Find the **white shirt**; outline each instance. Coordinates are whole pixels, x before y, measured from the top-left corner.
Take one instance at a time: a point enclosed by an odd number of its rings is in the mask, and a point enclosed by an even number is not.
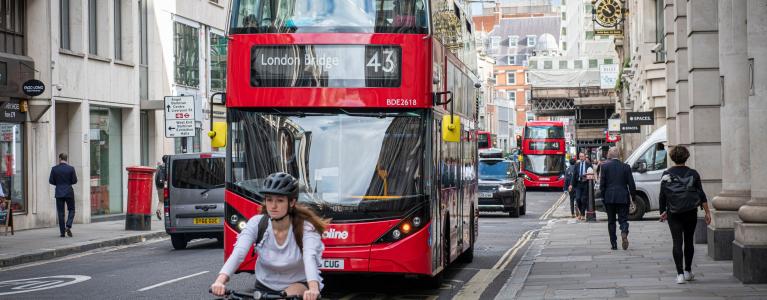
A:
[[[303,244],[303,254],[296,243],[292,226],[288,229],[288,235],[283,245],[278,244],[273,231],[272,222],[268,222],[268,226],[260,243],[255,247],[258,257],[255,267],[256,279],[268,288],[275,290],[283,290],[293,283],[299,282],[318,281],[322,290],[323,285],[319,269],[321,262],[321,255],[324,249],[324,245],[321,241],[320,235],[309,222],[305,220],[302,240]],[[250,246],[254,243],[258,233],[258,224],[263,216],[259,214],[251,218],[248,222],[245,229],[239,234],[233,250],[230,256],[226,261],[219,273],[231,276],[248,253]]]

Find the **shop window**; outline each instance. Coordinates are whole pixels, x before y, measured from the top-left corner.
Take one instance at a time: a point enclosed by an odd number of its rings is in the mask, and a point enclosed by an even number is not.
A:
[[[24,163],[25,161],[23,139],[24,133],[22,124],[14,123],[0,123],[0,154],[2,154],[2,162],[0,162],[0,184],[4,196],[11,200],[11,207],[14,212],[21,212],[27,210],[27,202],[24,193]]]
[[[105,215],[122,213],[122,192],[123,188],[122,177],[123,172],[122,159],[122,118],[120,109],[92,106],[90,110],[90,130],[88,135],[90,139],[90,173],[91,215]]]

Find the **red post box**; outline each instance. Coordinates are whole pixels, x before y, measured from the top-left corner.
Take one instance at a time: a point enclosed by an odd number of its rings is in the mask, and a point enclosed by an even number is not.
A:
[[[154,168],[139,166],[134,167],[127,167],[128,175],[128,200],[125,228],[127,230],[151,230],[151,208],[153,177],[155,170]]]

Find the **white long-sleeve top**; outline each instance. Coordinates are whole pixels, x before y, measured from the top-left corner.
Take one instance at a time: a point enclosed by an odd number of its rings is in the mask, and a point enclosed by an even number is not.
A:
[[[255,247],[258,257],[255,267],[256,279],[268,288],[275,290],[283,290],[293,283],[313,280],[319,282],[321,290],[323,285],[320,275],[321,255],[324,249],[324,245],[319,234],[310,222],[304,220],[303,241],[303,254],[296,243],[292,226],[288,229],[288,235],[283,245],[279,245],[276,241],[271,222],[268,222],[268,226],[260,243]],[[259,214],[249,219],[245,229],[239,234],[233,250],[230,256],[226,261],[219,273],[231,276],[247,255],[251,245],[255,242],[258,232],[258,225],[263,215]]]

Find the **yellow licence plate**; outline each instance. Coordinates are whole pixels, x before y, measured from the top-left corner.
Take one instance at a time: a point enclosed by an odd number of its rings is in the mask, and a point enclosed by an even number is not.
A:
[[[219,224],[220,222],[220,218],[216,218],[194,218],[193,220],[193,224]]]

